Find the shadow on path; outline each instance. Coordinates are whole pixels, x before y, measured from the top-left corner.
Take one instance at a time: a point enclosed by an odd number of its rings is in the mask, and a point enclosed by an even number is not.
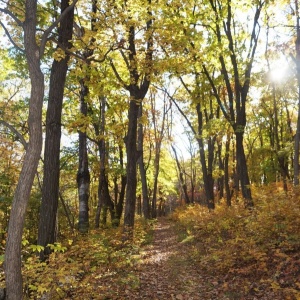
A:
[[[149,245],[145,246],[140,262],[137,266],[136,270],[139,281],[139,288],[134,291],[127,290],[128,294],[119,299],[144,299],[153,300],[157,299],[162,300],[168,299],[181,300],[192,300],[201,299],[201,287],[198,282],[203,280],[197,271],[197,267],[189,259],[189,245],[182,244],[178,241],[178,237],[175,231],[173,223],[166,218],[160,218],[155,226],[153,242]]]

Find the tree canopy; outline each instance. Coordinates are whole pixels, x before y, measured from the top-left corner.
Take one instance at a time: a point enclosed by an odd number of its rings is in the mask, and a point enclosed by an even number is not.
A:
[[[0,42],[0,149],[1,156],[0,171],[0,213],[2,238],[7,237],[5,247],[7,299],[19,299],[23,291],[22,274],[22,241],[26,240],[39,254],[40,261],[47,261],[53,252],[60,251],[58,242],[66,241],[71,234],[89,235],[95,228],[99,231],[118,226],[122,231],[120,242],[131,241],[134,237],[136,217],[140,215],[148,221],[170,213],[178,206],[199,204],[212,212],[221,205],[231,207],[243,203],[243,207],[252,209],[259,204],[252,191],[260,187],[281,185],[286,194],[296,190],[299,182],[300,108],[300,33],[298,1],[228,0],[171,1],[160,2],[149,0],[127,1],[41,1],[26,0],[22,1],[0,1],[0,33],[3,38]]]

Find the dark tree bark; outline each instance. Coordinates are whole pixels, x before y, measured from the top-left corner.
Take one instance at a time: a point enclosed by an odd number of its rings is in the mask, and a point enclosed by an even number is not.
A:
[[[143,148],[144,132],[143,128],[143,124],[140,122],[138,125],[138,143],[137,150],[139,154],[138,159],[138,164],[140,173],[142,188],[142,210],[144,218],[149,219],[150,217],[149,197],[148,190],[148,186],[146,174],[146,170],[144,161]],[[140,105],[138,118],[142,118],[143,107],[142,102]]]
[[[127,180],[126,199],[124,217],[124,225],[125,231],[132,232],[131,230],[134,226],[134,221],[136,201],[137,173],[137,161],[138,157],[137,146],[137,122],[140,103],[142,102],[145,96],[148,91],[153,70],[152,71],[153,61],[153,34],[152,23],[151,0],[148,0],[148,14],[149,18],[146,22],[146,49],[143,63],[148,66],[143,75],[140,72],[138,66],[136,44],[136,34],[134,25],[130,25],[128,29],[128,56],[121,50],[122,57],[123,57],[128,68],[130,84],[126,84],[120,76],[112,60],[111,61],[111,65],[116,77],[126,90],[129,91],[130,99],[128,115],[128,126],[127,135],[125,139],[126,144],[127,158],[126,172]]]
[[[42,111],[44,92],[44,77],[40,66],[41,58],[44,53],[45,46],[48,36],[51,32],[63,18],[68,11],[63,15],[46,30],[42,37],[40,46],[38,46],[36,33],[37,19],[37,1],[31,0],[26,0],[25,5],[25,21],[22,23],[16,16],[14,19],[18,26],[23,26],[25,53],[28,65],[31,87],[29,103],[29,114],[28,118],[29,134],[29,140],[20,175],[15,192],[10,215],[5,253],[5,269],[6,291],[6,299],[11,300],[17,300],[22,299],[22,289],[21,256],[21,244],[26,210],[35,174],[37,169],[42,147]],[[8,11],[1,8],[2,12],[7,13]]]
[[[129,122],[128,125],[128,130],[126,140],[127,164],[126,171],[127,177],[126,200],[125,208],[124,223],[125,227],[129,227],[133,228],[134,224],[134,220],[136,200],[137,175],[136,171],[137,161],[137,122],[139,106],[139,101],[130,100],[130,105],[128,117]]]
[[[239,178],[241,186],[242,194],[245,200],[245,206],[248,207],[252,207],[253,205],[252,197],[251,195],[250,182],[248,174],[248,170],[247,166],[245,153],[243,145],[243,132],[236,132],[236,152],[237,168],[239,176]]]
[[[227,134],[227,138],[225,144],[225,148],[224,167],[224,181],[226,196],[226,202],[227,206],[231,206],[231,199],[233,194],[233,190],[230,189],[230,183],[229,185],[230,180],[229,175],[229,162],[230,144],[230,134]]]
[[[224,197],[224,159],[222,157],[222,153],[223,143],[221,142],[219,142],[217,148],[218,146],[217,150],[218,162],[219,171],[223,172],[223,174],[220,176],[219,177],[217,181],[218,182],[217,186],[218,190],[217,188],[218,195],[217,196],[217,201],[218,201]]]
[[[87,139],[87,134],[85,130],[83,131],[79,131],[79,163],[77,175],[77,179],[79,202],[79,217],[78,230],[82,233],[87,233],[89,228],[89,199],[90,177],[88,162]],[[79,81],[81,89],[80,92],[80,112],[85,118],[88,114],[88,105],[86,100],[89,95],[89,91],[88,84],[90,77],[88,73],[86,76]],[[92,46],[96,39],[92,36],[90,43],[86,48],[83,54],[83,56],[89,64],[89,58],[94,54],[94,48],[88,46]],[[92,5],[91,9],[93,14],[91,20],[91,30],[95,32],[95,24],[96,22],[95,15],[97,11],[97,0],[92,0]],[[84,34],[80,28],[80,35],[84,35]],[[92,67],[88,64],[88,71]]]
[[[109,209],[112,224],[115,225],[115,213],[114,204],[111,198],[109,191],[109,186],[107,176],[105,169],[105,166],[103,169],[102,165],[102,162],[100,161],[101,166],[100,167],[99,181],[98,192],[98,204],[95,225],[96,228],[99,228],[100,222],[104,227],[107,223],[107,212]],[[99,153],[101,151],[102,153],[102,149],[99,149]]]
[[[183,192],[184,198],[186,204],[190,204],[191,202],[188,194],[187,187],[185,180],[184,180],[182,168],[179,161],[176,150],[174,146],[172,146],[172,149],[175,156],[175,160],[177,165],[179,177],[180,184]]]
[[[40,211],[37,244],[46,248],[40,252],[40,259],[44,260],[51,251],[46,245],[53,244],[56,240],[56,233],[55,231],[59,192],[59,175],[60,165],[59,161],[60,151],[61,127],[61,118],[63,98],[64,89],[66,76],[68,68],[69,55],[67,53],[66,57],[60,61],[54,60],[52,65],[50,79],[49,95],[46,119],[46,131],[44,157],[44,171],[42,191],[42,199]],[[72,8],[61,22],[58,31],[59,36],[58,41],[64,50],[71,47],[70,41],[72,37],[74,12]],[[63,0],[61,3],[61,13],[69,6],[69,0]]]
[[[79,215],[78,230],[82,233],[87,233],[89,228],[89,207],[88,203],[89,199],[90,175],[88,164],[87,138],[86,131],[79,131],[79,162],[77,175],[77,179],[79,202]],[[83,116],[87,116],[87,104],[85,100],[89,93],[88,87],[86,85],[83,79],[79,81],[81,85],[80,100],[80,111]]]
[[[214,149],[215,137],[209,137],[207,141],[208,147],[208,157],[206,163],[206,157],[204,149],[204,141],[202,137],[203,135],[203,116],[200,103],[198,103],[196,107],[197,113],[198,119],[197,117],[198,123],[198,135],[197,140],[199,145],[200,159],[202,170],[203,176],[204,188],[206,196],[207,206],[210,210],[215,208],[214,197],[214,182],[212,174],[213,161],[214,153]]]
[[[106,153],[107,152],[105,138],[105,126],[106,98],[101,96],[101,103],[100,107],[101,109],[100,122],[100,126],[94,123],[95,132],[97,136],[102,136],[101,140],[97,142],[98,147],[99,151],[100,161],[100,171],[99,175],[98,196],[98,204],[95,222],[95,227],[99,228],[100,223],[105,226],[107,222],[107,209],[110,212],[112,224],[114,221],[115,217],[114,204],[111,198],[109,191],[109,186],[106,171],[107,158]]]
[[[293,163],[294,173],[294,184],[295,186],[299,185],[299,163],[300,141],[300,26],[299,9],[298,0],[295,0],[296,23],[297,37],[295,42],[296,56],[295,61],[296,65],[298,88],[298,106],[297,125],[294,146],[294,159]]]
[[[115,215],[116,225],[119,225],[120,223],[121,215],[122,217],[124,203],[125,197],[125,193],[127,181],[127,177],[125,173],[124,166],[123,155],[124,157],[123,151],[123,147],[121,146],[119,146],[119,150],[120,166],[122,170],[121,179],[121,187],[120,191],[119,196],[116,203],[116,211]]]
[[[238,49],[236,49],[236,41],[234,40],[235,30],[235,23],[233,17],[231,0],[227,0],[226,4],[222,7],[213,1],[210,1],[211,8],[215,18],[215,28],[214,33],[219,44],[223,44],[225,40],[228,44],[230,65],[230,70],[227,58],[223,53],[219,53],[220,70],[223,79],[226,92],[227,101],[222,102],[220,95],[216,86],[205,65],[203,65],[203,70],[209,81],[219,105],[225,117],[231,125],[235,133],[236,139],[236,153],[237,171],[239,179],[241,183],[241,188],[246,207],[251,207],[254,205],[251,193],[250,184],[246,159],[244,151],[243,140],[244,131],[246,124],[246,106],[249,89],[253,63],[258,43],[259,27],[258,23],[261,11],[266,1],[258,1],[256,4],[251,34],[248,45],[246,62],[244,66],[239,66],[238,56]],[[226,15],[223,14],[226,8]]]

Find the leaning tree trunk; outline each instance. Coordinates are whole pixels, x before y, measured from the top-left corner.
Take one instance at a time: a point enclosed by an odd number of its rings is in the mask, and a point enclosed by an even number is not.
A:
[[[11,300],[18,300],[22,299],[22,287],[21,258],[21,248],[22,236],[26,210],[34,178],[37,168],[42,147],[42,109],[44,93],[44,77],[40,67],[40,50],[36,42],[36,25],[37,21],[36,17],[37,5],[37,1],[31,0],[26,0],[26,10],[25,21],[23,24],[25,49],[31,84],[31,92],[29,102],[29,115],[28,119],[29,133],[29,141],[20,175],[14,197],[11,210],[7,236],[7,240],[5,252],[5,275],[7,296],[6,299]]]
[[[51,250],[45,247],[49,244],[53,244],[56,240],[55,232],[57,211],[59,194],[60,155],[61,123],[61,119],[63,96],[65,83],[68,67],[69,55],[65,55],[67,56],[59,61],[54,60],[51,69],[49,95],[46,119],[46,132],[44,156],[44,171],[42,191],[42,198],[39,221],[37,244],[46,248],[40,252],[40,259],[44,260]],[[64,49],[70,48],[70,41],[72,37],[74,12],[74,7],[60,23],[58,31],[59,35],[58,42],[62,45]],[[69,6],[69,0],[63,0],[61,3],[61,13]]]

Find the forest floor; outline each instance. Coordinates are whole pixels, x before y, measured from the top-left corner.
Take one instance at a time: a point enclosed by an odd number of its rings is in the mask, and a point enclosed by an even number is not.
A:
[[[226,300],[254,300],[258,299],[269,300],[278,300],[289,299],[298,300],[300,297],[289,291],[289,284],[292,285],[290,281],[299,285],[300,259],[300,254],[293,254],[291,259],[284,263],[271,257],[272,262],[266,268],[267,272],[261,277],[260,271],[243,266],[237,266],[235,270],[228,273],[215,271],[212,266],[208,261],[207,263],[209,270],[201,267],[193,253],[196,247],[199,249],[199,245],[191,238],[187,237],[184,239],[182,233],[174,221],[165,217],[159,218],[154,227],[152,242],[144,246],[139,253],[140,258],[134,267],[131,274],[131,278],[136,278],[130,283],[117,291],[117,295],[110,297],[105,297],[101,299],[137,299],[160,300]],[[267,278],[268,274],[273,274],[280,277],[286,288],[285,290],[281,290],[280,285]]]
[[[253,210],[245,210],[242,204],[236,204],[230,207],[220,205],[212,212],[201,206],[195,205],[179,208],[169,216],[146,221],[142,217],[136,220],[133,238],[129,240],[124,239],[123,227],[93,230],[87,235],[74,235],[64,239],[64,244],[56,243],[47,262],[40,262],[36,254],[36,246],[28,244],[23,249],[23,256],[24,299],[65,300],[219,300],[300,300],[300,190],[298,194],[287,194],[261,192],[261,197]],[[4,274],[0,263],[0,288],[4,287]]]
[[[204,292],[212,292],[214,285],[209,283],[210,279],[202,274],[189,256],[189,244],[181,243],[172,222],[166,218],[159,218],[154,228],[153,239],[152,243],[145,246],[141,252],[141,258],[136,267],[136,273],[139,279],[139,285],[138,289],[126,289],[123,295],[120,295],[120,299],[176,299],[180,300],[187,299],[191,300],[196,299],[204,299]]]

